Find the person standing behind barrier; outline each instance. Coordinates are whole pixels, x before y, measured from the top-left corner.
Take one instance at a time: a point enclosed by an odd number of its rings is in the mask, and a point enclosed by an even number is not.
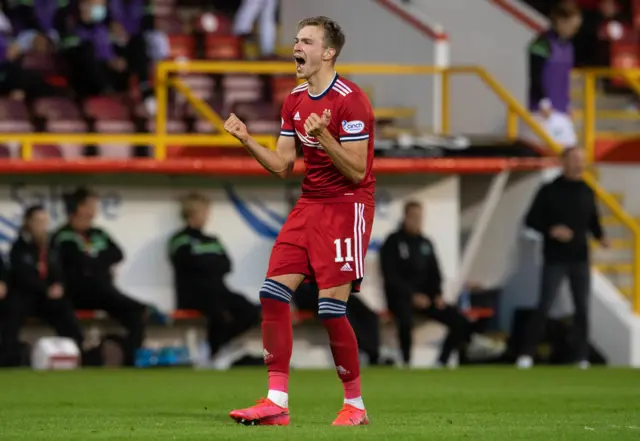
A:
[[[278,0],[243,0],[235,17],[233,30],[235,35],[244,36],[249,35],[252,31],[255,21],[259,16],[259,27],[260,49],[262,57],[270,57],[274,55],[277,36],[277,18]]]
[[[114,273],[116,265],[122,261],[124,257],[122,250],[105,231],[92,225],[97,212],[98,196],[88,189],[81,188],[64,198],[68,215],[68,222],[56,231],[52,239],[52,246],[59,256],[63,273],[64,288],[76,309],[103,310],[120,323],[128,332],[124,341],[125,363],[133,366],[135,351],[142,346],[145,330],[145,316],[148,311],[158,312],[121,292],[114,284]]]
[[[533,364],[533,358],[537,345],[543,334],[547,317],[562,282],[565,278],[569,279],[575,312],[574,324],[576,337],[575,359],[579,367],[585,368],[589,367],[588,312],[591,282],[588,235],[593,235],[604,248],[609,246],[601,226],[599,213],[593,190],[585,183],[582,177],[586,163],[584,150],[573,148],[565,151],[563,155],[563,174],[553,181],[542,186],[536,195],[526,218],[526,226],[541,233],[544,238],[544,260],[541,278],[541,291],[537,308],[527,328],[522,354],[517,360],[517,366],[521,368],[530,368]]]
[[[28,208],[25,213],[21,231],[10,252],[9,291],[6,308],[6,316],[2,329],[3,344],[0,353],[0,365],[17,366],[20,362],[19,330],[28,316],[41,316],[53,327],[58,335],[73,339],[81,350],[83,345],[83,334],[72,307],[65,294],[61,281],[60,269],[55,254],[50,252],[48,241],[49,216],[42,206],[36,205]]]
[[[224,278],[231,270],[231,261],[219,239],[214,236],[207,235],[203,231],[210,214],[210,202],[203,194],[193,193],[186,196],[182,201],[181,215],[186,225],[171,237],[168,245],[169,257],[174,270],[175,290],[178,309],[194,309],[203,313],[207,319],[208,337],[211,355],[212,367],[220,369],[228,368],[233,360],[234,352],[226,345],[251,328],[259,326],[261,316],[260,307],[247,299],[244,295],[233,292],[227,287]]]
[[[574,147],[577,142],[576,134],[570,111],[571,75],[575,60],[574,49],[572,39],[578,31],[582,23],[582,17],[579,8],[572,4],[561,4],[554,8],[551,14],[552,28],[538,36],[528,47],[529,65],[529,109],[533,114],[534,118],[553,139],[564,147]],[[535,144],[543,143],[530,127],[525,126],[523,132],[523,138]]]

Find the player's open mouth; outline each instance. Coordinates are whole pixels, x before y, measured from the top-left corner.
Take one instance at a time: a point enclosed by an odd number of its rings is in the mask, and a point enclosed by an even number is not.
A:
[[[298,68],[306,64],[306,60],[300,56],[294,56],[294,60]]]

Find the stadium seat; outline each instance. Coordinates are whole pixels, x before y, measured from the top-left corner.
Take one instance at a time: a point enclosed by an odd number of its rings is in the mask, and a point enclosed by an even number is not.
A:
[[[79,119],[70,118],[68,119],[50,119],[45,122],[45,131],[51,133],[85,133],[89,130],[86,121]],[[83,144],[67,143],[63,143],[58,146],[63,157],[68,158],[77,158],[82,157]]]
[[[34,128],[30,120],[28,110],[24,102],[7,98],[0,98],[0,133],[28,133],[33,132]],[[3,151],[2,157],[18,157],[19,144],[14,142],[2,145],[2,149],[6,150],[6,156]]]
[[[96,120],[94,128],[97,133],[135,133],[136,131],[132,121],[124,120]],[[99,147],[100,156],[107,158],[128,158],[132,156],[132,146],[128,144],[101,143],[98,147]]]
[[[55,145],[33,145],[33,159],[53,159],[62,158],[63,154],[59,146]]]
[[[273,102],[281,105],[294,88],[298,86],[298,79],[294,76],[273,76],[270,80],[270,87],[272,99]]]
[[[81,114],[77,104],[70,99],[58,97],[54,97],[52,98],[41,98],[34,102],[33,107],[34,114],[39,117],[43,118],[47,120],[62,121],[77,120],[81,119]]]
[[[93,97],[87,99],[83,104],[84,113],[89,117],[98,120],[102,119],[107,120],[113,120],[122,121],[129,120],[131,116],[129,109],[122,99],[111,97]]]
[[[242,59],[243,57],[242,43],[240,38],[234,36],[214,35],[206,35],[205,40],[205,56],[207,59],[218,60],[229,60]]]
[[[164,32],[168,35],[172,35],[181,34],[184,30],[184,25],[180,18],[174,15],[155,16],[155,25],[157,30]]]
[[[279,133],[280,127],[280,111],[277,106],[269,102],[235,102],[232,107],[232,112],[234,113],[247,124],[247,127],[250,132],[260,134],[275,134]]]
[[[191,59],[195,58],[195,41],[193,37],[189,35],[184,35],[180,34],[178,35],[169,35],[170,51],[170,58],[175,59]]]
[[[190,90],[195,96],[201,99],[205,100],[209,100],[213,95],[215,86],[215,82],[213,77],[206,75],[186,75],[179,77],[182,81]]]
[[[264,93],[264,85],[260,78],[256,75],[226,75],[222,81],[222,87],[225,107],[237,102],[256,102],[262,100]]]

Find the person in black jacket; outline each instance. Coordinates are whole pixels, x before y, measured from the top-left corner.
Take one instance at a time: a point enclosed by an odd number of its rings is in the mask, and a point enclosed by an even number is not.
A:
[[[68,223],[59,228],[52,237],[52,247],[58,254],[62,268],[64,289],[76,309],[103,310],[120,323],[128,331],[124,343],[125,363],[133,366],[135,351],[142,346],[145,329],[145,318],[148,311],[147,306],[123,293],[115,286],[113,278],[116,265],[122,261],[124,256],[120,248],[104,230],[93,226],[93,221],[97,212],[98,198],[92,191],[81,188],[66,197],[67,212],[69,217]]]
[[[169,257],[174,270],[174,277],[177,309],[196,309],[204,314],[207,320],[208,336],[212,360],[221,362],[217,365],[224,368],[226,357],[218,356],[225,345],[241,334],[260,323],[260,307],[250,302],[244,295],[232,292],[225,284],[224,277],[231,272],[231,262],[223,246],[217,237],[208,235],[202,231],[208,219],[210,210],[210,202],[204,195],[193,193],[183,198],[181,214],[186,226],[171,236],[168,245]]]
[[[588,236],[593,235],[603,247],[608,247],[608,242],[601,227],[598,209],[593,191],[582,178],[586,163],[584,150],[572,147],[563,153],[563,174],[553,181],[542,186],[537,193],[526,217],[526,226],[541,233],[544,239],[544,261],[541,278],[541,291],[538,306],[530,322],[526,335],[522,354],[517,361],[517,365],[522,368],[532,367],[535,349],[544,331],[547,315],[556,297],[559,287],[566,276],[569,280],[574,304],[576,337],[575,358],[580,367],[588,367],[589,352],[588,339],[588,309],[590,290],[590,270]]]
[[[439,365],[446,365],[452,352],[457,349],[461,350],[461,357],[465,356],[463,350],[470,336],[471,326],[467,319],[455,307],[445,303],[441,291],[442,278],[434,245],[429,239],[422,234],[422,226],[423,212],[421,204],[412,200],[405,205],[405,215],[401,228],[387,238],[380,251],[381,267],[388,308],[396,320],[404,363],[409,366],[411,357],[413,318],[415,311],[448,326],[449,330],[438,361]]]
[[[8,274],[9,295],[7,300],[6,317],[3,323],[3,343],[0,355],[1,364],[11,366],[18,365],[20,357],[19,332],[24,320],[29,316],[41,316],[54,328],[58,335],[73,339],[81,350],[83,345],[83,334],[70,303],[66,297],[61,282],[61,277],[55,253],[50,253],[48,241],[48,230],[49,220],[48,215],[42,206],[32,206],[26,210],[22,229],[10,252],[10,266]]]

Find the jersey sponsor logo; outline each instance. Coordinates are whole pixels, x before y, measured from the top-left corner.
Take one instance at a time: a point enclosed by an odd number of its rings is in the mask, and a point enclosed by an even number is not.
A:
[[[365,126],[364,122],[357,120],[352,121],[348,121],[344,120],[343,122],[342,120],[342,129],[347,133],[352,134],[356,134],[360,133],[364,130]]]
[[[297,111],[293,119],[298,121],[301,120],[300,113],[298,112]]]

